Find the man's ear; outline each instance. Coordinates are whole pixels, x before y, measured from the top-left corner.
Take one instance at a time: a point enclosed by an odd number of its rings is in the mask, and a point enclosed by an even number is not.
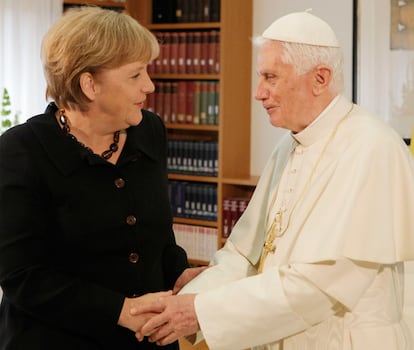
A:
[[[81,74],[79,84],[80,82],[80,87],[82,91],[88,99],[92,101],[95,99],[97,86],[96,86],[94,78],[92,74],[88,72],[85,72]]]
[[[329,89],[330,84],[332,79],[332,70],[328,66],[320,65],[314,69],[313,84],[313,88],[315,95],[319,95],[323,92]]]

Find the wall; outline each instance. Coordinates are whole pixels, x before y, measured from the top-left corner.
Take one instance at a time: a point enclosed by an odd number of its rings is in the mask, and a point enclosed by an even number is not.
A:
[[[352,44],[353,22],[353,0],[291,0],[287,1],[269,0],[254,0],[253,23],[253,35],[256,36],[261,34],[266,27],[279,17],[291,12],[302,11],[312,7],[312,13],[324,19],[332,26],[338,37],[344,52],[345,64],[344,70],[345,80],[345,95],[350,98],[352,97]],[[257,79],[255,69],[257,49],[253,49],[252,85],[251,132],[251,175],[260,175],[261,172],[269,155],[285,130],[275,128],[269,123],[267,115],[258,101],[254,100],[254,90]]]

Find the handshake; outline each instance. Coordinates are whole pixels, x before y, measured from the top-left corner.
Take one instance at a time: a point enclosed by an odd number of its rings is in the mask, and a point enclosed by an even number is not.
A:
[[[208,267],[199,267],[186,269],[177,280],[172,291],[149,293],[136,298],[125,298],[123,306],[118,321],[118,325],[129,329],[134,332],[138,341],[142,341],[146,336],[150,342],[154,342],[158,345],[166,345],[175,341],[180,337],[192,335],[200,329],[195,311],[194,302],[196,294],[189,294],[177,295],[181,288]]]

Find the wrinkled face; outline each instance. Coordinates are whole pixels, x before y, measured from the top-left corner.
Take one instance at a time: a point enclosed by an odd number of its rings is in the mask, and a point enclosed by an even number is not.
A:
[[[102,123],[108,123],[115,130],[123,129],[133,125],[138,125],[142,119],[142,109],[146,99],[146,95],[154,91],[154,86],[147,72],[147,64],[140,62],[134,62],[118,67],[104,70],[94,75],[95,98],[94,101],[95,106],[100,115]]]
[[[271,41],[262,45],[258,52],[257,67],[258,81],[255,93],[255,98],[260,101],[270,117],[270,121],[273,126],[289,129],[294,132],[298,132],[304,129],[308,124],[308,119],[309,107],[312,102],[312,71],[301,75],[296,75],[293,65],[283,63],[281,59],[283,51],[282,43],[275,41]]]

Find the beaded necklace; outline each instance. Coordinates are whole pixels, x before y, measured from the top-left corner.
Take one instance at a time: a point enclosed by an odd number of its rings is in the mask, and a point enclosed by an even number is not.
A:
[[[65,109],[59,109],[59,120],[62,126],[62,130],[63,130],[65,134],[75,141],[92,154],[94,154],[93,150],[78,140],[74,135],[70,133],[70,127],[68,123],[68,119],[66,115],[65,114]],[[110,159],[113,154],[113,153],[117,151],[119,147],[118,146],[120,134],[120,130],[119,130],[115,132],[114,131],[113,141],[114,142],[110,144],[109,149],[102,152],[100,156],[106,160]]]

